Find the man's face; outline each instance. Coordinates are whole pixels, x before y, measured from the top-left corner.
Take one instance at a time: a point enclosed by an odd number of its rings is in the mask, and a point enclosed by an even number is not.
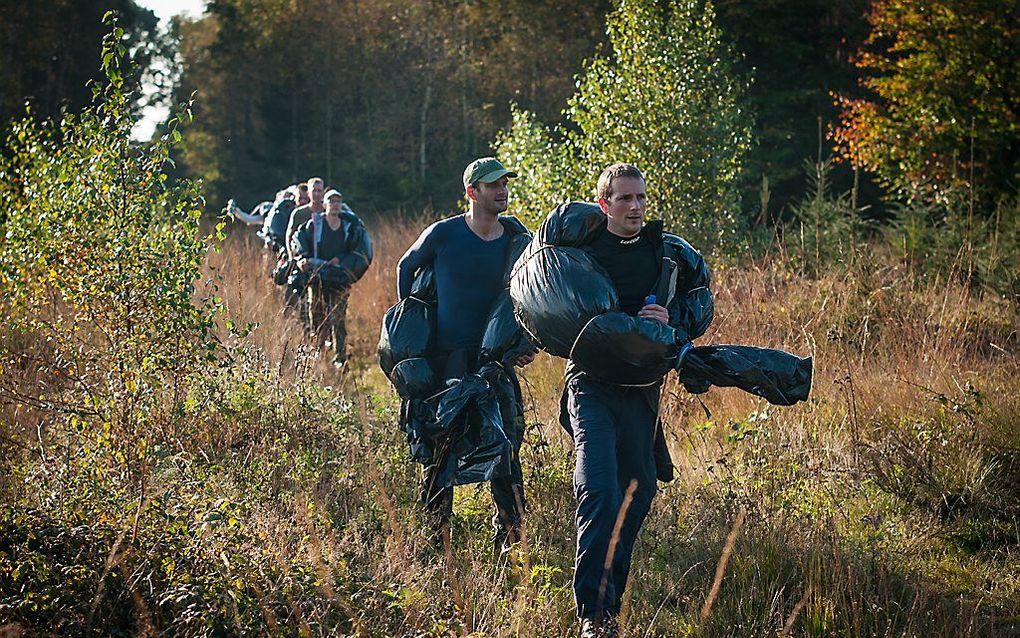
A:
[[[298,195],[297,202],[300,207],[310,202],[310,198],[309,198],[307,189],[298,189]]]
[[[334,195],[326,202],[326,215],[339,215],[341,208],[342,198]]]
[[[636,177],[621,177],[612,178],[611,187],[612,193],[608,199],[599,199],[599,205],[607,216],[607,225],[610,232],[623,237],[628,237],[638,234],[642,228],[647,207],[645,185],[644,180]]]
[[[314,180],[308,183],[311,202],[315,205],[321,205],[323,201],[324,189],[324,185],[322,181]]]
[[[468,197],[476,202],[478,206],[482,211],[497,215],[507,210],[508,206],[508,178],[504,176],[491,183],[479,182],[474,187],[468,186]]]

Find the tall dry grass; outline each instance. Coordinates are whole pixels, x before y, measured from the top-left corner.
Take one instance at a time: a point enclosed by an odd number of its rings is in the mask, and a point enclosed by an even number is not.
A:
[[[681,581],[658,589],[658,601],[630,599],[653,633],[670,607],[706,609],[720,596],[716,609],[726,607],[726,587],[698,585],[697,571],[711,575],[724,546],[733,550],[736,569],[752,569],[755,561],[721,539],[736,512],[748,506],[746,551],[766,551],[774,565],[800,574],[771,593],[769,619],[758,628],[790,632],[795,617],[819,619],[846,613],[859,628],[882,626],[873,610],[858,609],[864,596],[914,597],[917,618],[935,613],[919,600],[917,591],[943,602],[958,595],[960,604],[940,617],[946,636],[960,632],[962,616],[987,629],[999,606],[1016,611],[1018,567],[1011,553],[1001,579],[987,563],[960,579],[969,569],[966,559],[951,557],[954,528],[984,506],[993,518],[1016,521],[1016,508],[1002,501],[1018,475],[1019,427],[1017,310],[1006,301],[978,296],[949,277],[923,282],[884,256],[874,265],[832,272],[818,279],[799,278],[779,257],[736,268],[717,266],[714,274],[718,318],[701,343],[741,343],[780,348],[815,358],[815,382],[810,402],[791,408],[773,408],[752,396],[727,388],[694,398],[671,379],[665,387],[662,412],[679,479],[664,487],[635,562],[638,582],[662,544],[670,556],[701,535]],[[555,546],[563,555],[554,560],[561,589],[569,576],[569,544],[548,534],[569,534],[569,440],[556,424],[563,363],[544,355],[521,373],[531,413],[527,462],[539,475],[529,529],[539,546]],[[394,300],[394,262],[428,222],[368,222],[378,250],[372,269],[353,291],[349,315],[359,388],[396,400],[375,366],[374,349],[383,312]],[[229,305],[244,317],[260,321],[264,340],[297,333],[273,308],[256,302],[272,288],[262,275],[248,275],[229,289],[238,297]],[[897,558],[896,577],[873,575],[861,564],[873,526],[883,520],[896,530],[888,542]],[[259,250],[235,236],[226,246],[219,267],[228,272],[259,258]],[[720,617],[749,612],[738,599]],[[945,454],[924,448],[941,436],[937,446],[959,450]],[[991,578],[995,585],[978,594],[982,578]],[[985,601],[969,609],[962,601],[969,596]],[[471,553],[459,556],[466,565],[477,564]],[[942,572],[955,572],[955,591]],[[690,628],[703,621],[692,610]],[[484,509],[475,493],[470,507]],[[926,466],[944,462],[941,473]]]
[[[394,263],[429,220],[368,219],[377,254],[369,272],[354,288],[348,312],[352,366],[342,375],[317,354],[295,318],[282,312],[282,292],[268,280],[269,256],[245,229],[234,229],[220,251],[210,254],[203,294],[219,294],[235,324],[257,323],[250,335],[220,332],[231,358],[194,383],[185,401],[172,409],[174,440],[163,441],[145,507],[119,496],[115,474],[88,470],[96,456],[18,456],[5,492],[14,506],[5,512],[6,554],[37,570],[5,581],[0,571],[0,621],[77,634],[88,622],[130,633],[404,636],[568,636],[575,631],[570,585],[574,546],[571,444],[556,422],[563,363],[544,355],[521,372],[529,414],[523,459],[529,504],[524,542],[508,553],[493,554],[489,538],[490,501],[484,485],[458,488],[451,537],[439,546],[430,538],[416,505],[419,474],[395,425],[398,400],[374,360],[380,320],[395,298]],[[1005,636],[1020,632],[1020,563],[1017,558],[1020,451],[1017,309],[1000,300],[976,296],[950,279],[921,282],[884,256],[871,268],[835,269],[819,279],[801,278],[779,256],[739,267],[714,266],[717,320],[701,343],[744,343],[785,349],[815,358],[813,398],[793,408],[776,408],[734,389],[716,389],[696,398],[670,379],[663,390],[662,417],[679,477],[661,487],[639,541],[621,620],[624,635]],[[24,446],[57,449],[31,439],[37,414],[7,410],[5,431]],[[31,611],[21,591],[50,596],[55,587],[40,565],[64,573],[63,592],[84,592],[84,608],[69,595]],[[42,529],[62,531],[62,545],[32,545]],[[132,543],[122,540],[133,523]]]

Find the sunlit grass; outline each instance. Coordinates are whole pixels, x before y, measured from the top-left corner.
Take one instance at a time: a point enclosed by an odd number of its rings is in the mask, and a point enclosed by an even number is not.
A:
[[[269,259],[254,238],[235,232],[206,267],[236,324],[257,323],[249,336],[221,335],[233,359],[191,381],[185,401],[167,401],[167,426],[152,462],[150,494],[141,507],[105,452],[102,438],[50,421],[37,442],[38,413],[3,407],[3,435],[25,448],[7,458],[0,556],[0,620],[35,630],[82,634],[85,628],[192,635],[230,634],[412,636],[428,635],[569,636],[576,631],[570,585],[574,551],[572,449],[557,421],[563,362],[544,355],[522,373],[529,422],[523,457],[529,504],[525,542],[503,556],[492,553],[487,487],[458,487],[451,542],[437,544],[424,529],[416,503],[420,468],[407,460],[404,436],[396,427],[398,399],[374,361],[380,318],[395,298],[394,263],[425,222],[366,221],[376,245],[375,262],[352,296],[349,312],[352,369],[341,376],[310,348],[295,319],[280,312],[281,292],[268,280]],[[740,391],[715,389],[696,399],[671,379],[666,386],[661,412],[679,477],[661,487],[638,544],[623,614],[625,635],[1004,636],[1020,631],[1019,533],[1020,451],[1017,309],[991,298],[978,299],[953,281],[920,282],[883,256],[877,268],[800,279],[780,260],[714,270],[718,318],[703,343],[732,342],[782,348],[815,358],[812,399],[793,408],[776,408]]]

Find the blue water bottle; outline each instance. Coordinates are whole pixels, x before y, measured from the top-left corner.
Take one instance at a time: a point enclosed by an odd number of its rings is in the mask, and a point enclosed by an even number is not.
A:
[[[645,298],[644,303],[645,306],[649,305],[656,304],[657,300],[657,298],[655,294],[650,294]]]

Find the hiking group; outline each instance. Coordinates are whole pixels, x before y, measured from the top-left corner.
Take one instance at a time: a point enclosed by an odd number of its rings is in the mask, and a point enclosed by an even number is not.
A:
[[[230,199],[226,210],[236,218],[250,225],[259,226],[258,234],[276,258],[271,275],[275,283],[283,287],[283,308],[290,313],[295,313],[321,349],[332,350],[334,367],[343,368],[349,359],[346,347],[346,311],[352,285],[362,277],[372,262],[373,254],[372,241],[362,221],[343,200],[343,195],[335,187],[327,190],[323,178],[312,177],[305,183],[291,185],[277,193],[274,202],[261,202],[252,213],[245,213]]]
[[[396,264],[397,302],[384,316],[379,351],[381,366],[402,399],[400,421],[414,459],[422,464],[421,505],[435,539],[449,540],[454,485],[489,481],[494,505],[494,550],[504,552],[522,538],[527,502],[519,454],[524,436],[524,405],[516,370],[533,362],[539,348],[568,360],[559,421],[573,442],[576,543],[573,589],[582,636],[613,636],[639,533],[660,481],[672,480],[673,468],[658,416],[661,379],[675,369],[688,389],[701,393],[711,385],[734,385],[784,405],[804,399],[810,386],[810,362],[786,353],[742,346],[692,346],[712,322],[713,304],[708,269],[700,254],[681,238],[664,231],[662,221],[646,221],[647,201],[644,175],[632,164],[612,164],[597,179],[597,205],[578,202],[557,207],[534,235],[510,214],[508,181],[518,175],[490,156],[473,161],[462,174],[468,211],[430,224]],[[260,234],[279,257],[273,278],[285,287],[284,304],[299,311],[309,329],[333,349],[337,366],[346,362],[344,317],[350,289],[372,262],[372,247],[364,226],[335,189],[325,190],[321,178],[281,191],[274,202],[244,221],[263,224]]]

